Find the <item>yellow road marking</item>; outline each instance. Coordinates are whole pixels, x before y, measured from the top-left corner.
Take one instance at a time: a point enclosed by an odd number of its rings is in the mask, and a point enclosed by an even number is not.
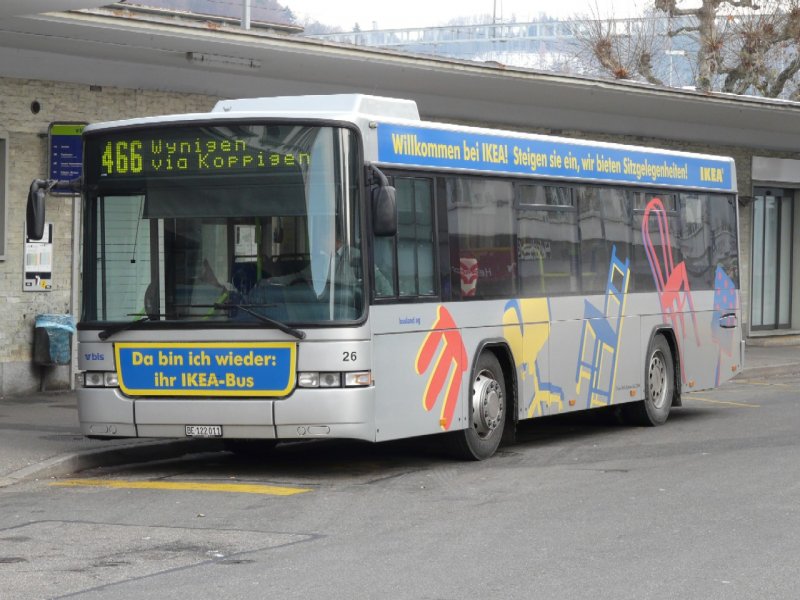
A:
[[[728,401],[722,401],[699,397],[692,395],[686,395],[684,399],[723,405],[727,405],[740,407],[753,408],[757,408],[761,406],[757,404]]]
[[[759,386],[766,386],[787,387],[793,387],[788,384],[769,382],[759,382],[748,380],[740,380],[735,382],[738,384],[750,385]]]
[[[311,491],[313,490],[306,488],[297,488],[252,484],[219,484],[192,482],[138,481],[116,480],[74,479],[53,482],[48,485],[67,487],[98,487],[120,489],[144,489],[217,492],[242,493],[283,496],[295,495]]]

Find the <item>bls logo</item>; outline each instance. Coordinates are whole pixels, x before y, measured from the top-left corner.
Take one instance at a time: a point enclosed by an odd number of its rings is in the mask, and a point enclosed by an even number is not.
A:
[[[444,389],[444,396],[440,419],[440,426],[444,431],[450,428],[457,403],[463,375],[467,367],[466,352],[461,335],[450,313],[443,306],[439,306],[437,319],[432,330],[426,337],[418,353],[415,366],[417,374],[421,375],[428,370],[435,358],[434,364],[427,384],[423,399],[423,405],[426,411],[432,411]]]

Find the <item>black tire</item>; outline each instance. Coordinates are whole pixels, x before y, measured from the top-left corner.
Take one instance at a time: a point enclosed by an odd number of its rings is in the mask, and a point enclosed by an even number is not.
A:
[[[492,456],[497,450],[504,432],[508,402],[507,401],[504,373],[496,356],[490,352],[483,352],[479,357],[475,368],[470,399],[469,416],[469,427],[451,434],[452,448],[456,457],[467,460],[484,460]]]
[[[623,412],[625,420],[637,425],[648,426],[656,426],[664,424],[668,418],[675,391],[675,376],[674,361],[670,346],[663,335],[657,334],[653,339],[647,352],[645,364],[645,399],[640,401],[623,405]]]

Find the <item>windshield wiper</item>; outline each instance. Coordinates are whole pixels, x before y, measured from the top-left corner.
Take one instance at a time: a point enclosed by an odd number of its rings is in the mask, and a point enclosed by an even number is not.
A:
[[[101,340],[105,340],[113,335],[132,328],[142,323],[153,320],[150,316],[145,316],[138,319],[128,322],[112,325],[101,331],[98,336]]]
[[[215,303],[213,304],[194,304],[185,306],[193,308],[212,308],[216,310],[222,310],[241,309],[255,318],[276,328],[298,339],[304,339],[306,336],[305,332],[293,328],[281,322],[251,310],[249,307],[263,307],[272,305],[252,304],[246,305],[230,303]],[[143,323],[157,320],[148,316],[144,316],[140,318],[129,322],[116,324],[108,327],[100,332],[98,336],[101,340],[105,340],[118,333],[134,328]],[[153,317],[160,317],[166,315],[153,315]]]
[[[259,320],[276,328],[298,339],[303,339],[307,336],[303,331],[296,329],[277,320],[266,316],[250,309],[250,307],[259,307],[276,306],[267,304],[241,304],[225,302],[226,303],[200,304],[185,305],[192,308],[212,308],[216,310],[225,310],[240,309]]]

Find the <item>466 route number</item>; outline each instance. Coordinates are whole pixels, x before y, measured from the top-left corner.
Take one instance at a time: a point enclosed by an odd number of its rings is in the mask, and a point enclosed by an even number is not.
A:
[[[142,142],[137,140],[127,141],[107,142],[102,155],[102,164],[106,174],[138,174],[142,172],[143,166],[143,160],[141,152],[142,148]]]

